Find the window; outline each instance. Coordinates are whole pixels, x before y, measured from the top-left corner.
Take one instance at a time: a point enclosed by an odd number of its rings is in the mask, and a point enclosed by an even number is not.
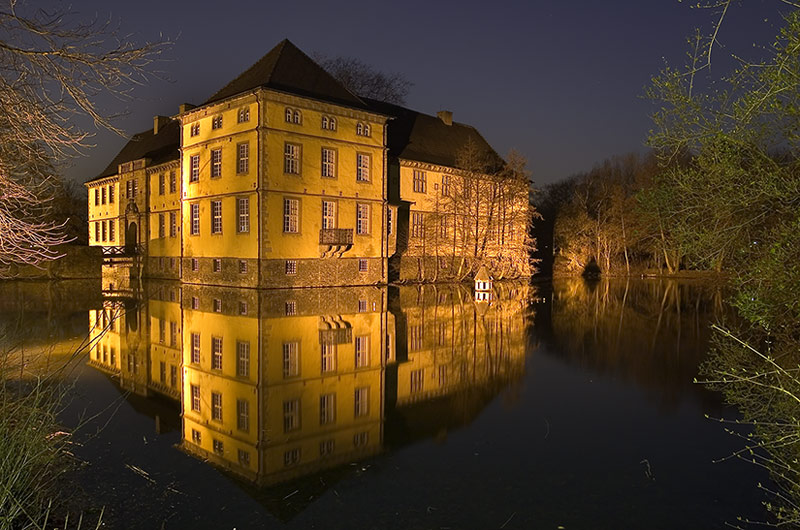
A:
[[[116,185],[112,184],[108,186],[108,200],[109,204],[113,204],[115,201],[115,186]]]
[[[370,179],[370,155],[363,153],[357,153],[357,172],[356,176],[358,181],[363,182],[368,182]]]
[[[170,193],[176,193],[177,191],[177,180],[176,173],[173,169],[169,174],[169,189]]]
[[[387,234],[390,235],[393,233],[393,211],[391,208],[387,209]]]
[[[329,425],[335,423],[335,415],[336,403],[335,394],[332,393],[328,394],[320,395],[320,425]]]
[[[300,448],[295,448],[290,450],[289,450],[284,453],[284,466],[289,467],[295,465],[299,463],[301,458],[300,459],[301,452]]]
[[[322,229],[332,229],[336,228],[336,202],[323,200],[322,203]]]
[[[423,236],[423,214],[419,212],[412,212],[412,220],[411,233],[412,237],[419,238]]]
[[[166,341],[166,324],[164,319],[159,319],[159,342],[163,345]]]
[[[355,369],[368,367],[369,363],[369,335],[364,335],[355,337],[354,350],[355,348]]]
[[[336,368],[337,345],[333,343],[323,343],[319,346],[321,347],[321,372],[324,373],[334,372]]]
[[[196,365],[200,364],[200,333],[191,333],[191,363]]]
[[[165,214],[161,213],[160,212],[158,219],[158,230],[159,238],[164,238],[166,235],[166,223]]]
[[[192,442],[196,444],[201,444],[201,434],[198,430],[192,429],[192,433],[191,434],[192,438]]]
[[[190,155],[190,175],[189,182],[196,182],[199,180],[200,166],[200,159],[199,155]]]
[[[101,187],[101,204],[106,204],[106,187]]]
[[[237,229],[238,233],[249,233],[249,198],[245,197],[239,197],[237,200],[237,220],[238,218]]]
[[[101,241],[100,228],[100,222],[95,222],[95,239],[96,243]]]
[[[100,221],[102,233],[102,239],[104,242],[107,241],[107,225],[105,221]]]
[[[333,454],[335,447],[335,439],[329,439],[327,440],[321,441],[319,446],[320,448],[320,456],[323,457]]]
[[[285,108],[285,120],[288,124],[293,122],[293,113],[292,109],[288,108]]]
[[[361,273],[368,272],[368,260],[361,257],[358,261],[358,271]]]
[[[237,368],[236,375],[239,377],[249,377],[250,373],[250,343],[246,341],[237,341]]]
[[[109,232],[109,240],[113,242],[115,239],[115,223],[112,219],[111,221],[110,219],[108,228]]]
[[[246,400],[237,400],[236,404],[237,414],[237,430],[244,432],[249,432],[249,402]]]
[[[176,237],[178,229],[177,220],[177,212],[169,212],[169,218],[170,224],[169,233],[170,237]]]
[[[222,201],[211,201],[211,234],[222,234]]]
[[[195,123],[190,125],[190,135],[191,137],[198,136],[200,132],[200,125],[199,123]]]
[[[284,225],[283,229],[284,233],[299,233],[299,199],[284,198]]]
[[[410,379],[411,393],[418,393],[423,391],[424,379],[424,369],[419,369],[410,372]]]
[[[329,148],[322,148],[321,155],[321,176],[328,178],[336,178],[336,150]]]
[[[237,115],[237,123],[242,123],[249,122],[250,116],[250,111],[249,107],[243,107],[238,110]]]
[[[246,467],[250,467],[250,453],[242,449],[238,449],[238,461],[241,466]]]
[[[170,325],[170,347],[176,348],[178,344],[178,327],[177,322],[171,320]]]
[[[446,386],[447,365],[440,365],[438,369],[438,383],[440,387],[442,387]]]
[[[354,400],[354,416],[357,418],[367,416],[369,413],[369,387],[361,387],[355,389]]]
[[[200,231],[200,207],[198,203],[190,204],[190,223],[191,221],[190,230],[190,235],[199,235]]]
[[[191,302],[191,308],[197,310],[195,309],[199,309],[200,306],[199,299],[198,297],[192,297]]]
[[[443,175],[442,178],[442,183],[441,192],[443,196],[449,197],[450,195],[450,176],[448,175]]]
[[[289,432],[298,429],[300,426],[300,403],[298,398],[293,400],[284,401],[283,405],[284,421],[284,432]]]
[[[365,300],[358,300],[358,311],[359,313],[366,312],[368,308],[367,301]]]
[[[221,337],[212,337],[211,345],[212,349],[212,366],[211,366],[213,370],[222,370],[223,364],[222,366],[223,353],[222,348],[223,342]]]
[[[212,392],[211,397],[212,420],[222,422],[222,415],[223,411],[222,406],[222,396],[220,393]]]
[[[211,149],[211,178],[220,178],[222,175],[222,149]]]
[[[289,378],[299,376],[299,342],[285,342],[283,345],[283,378]]]
[[[196,272],[197,271],[199,270],[199,262],[197,258],[192,258],[191,261],[191,270]]]
[[[354,435],[353,442],[354,446],[358,448],[359,447],[364,447],[368,444],[369,438],[369,433],[365,431],[366,432],[361,432]]]
[[[297,144],[285,143],[284,156],[284,173],[289,174],[293,174],[300,175],[301,151],[301,146]]]
[[[287,107],[285,110],[285,120],[287,123],[300,124],[302,120],[301,111]]]
[[[369,124],[367,124],[359,122],[356,126],[356,135],[368,137],[371,135],[371,129]]]
[[[99,188],[95,188],[94,191],[94,202],[95,206],[99,206],[100,202]]]
[[[370,209],[371,209],[369,204],[357,204],[357,208],[356,213],[357,213],[356,226],[356,234],[361,235],[368,235],[370,232]]]
[[[293,275],[297,273],[297,261],[295,260],[287,260],[285,263],[285,274],[289,275]]]
[[[285,315],[290,316],[296,315],[297,312],[296,301],[287,301],[285,304]]]
[[[293,123],[296,124],[301,124],[301,112],[298,110],[294,110],[293,115]]]
[[[247,262],[246,260],[239,260],[239,273],[242,274],[246,274],[248,269]]]
[[[221,456],[224,455],[224,444],[221,440],[213,439],[212,441],[214,453]]]
[[[134,200],[137,195],[137,180],[130,180],[126,182],[126,198],[129,200]]]
[[[176,388],[177,384],[177,366],[171,364],[170,369],[170,387],[172,388]]]
[[[410,343],[410,347],[411,351],[417,351],[422,349],[423,345],[423,339],[424,329],[422,325],[413,325],[409,327]]]
[[[237,144],[237,174],[243,174],[248,173],[249,169],[249,143],[247,142]]]
[[[159,173],[158,177],[159,181],[159,195],[164,195],[166,191],[166,185],[165,174],[163,173]]]
[[[166,366],[165,362],[161,361],[160,363],[159,372],[159,380],[162,384],[166,384]]]
[[[321,123],[321,128],[325,130],[336,131],[336,120],[334,117],[324,116],[323,115]]]
[[[247,303],[244,301],[240,301],[239,304],[239,315],[246,315],[247,313]]]
[[[212,130],[214,130],[222,128],[223,123],[223,119],[222,115],[217,115],[212,118]]]
[[[419,170],[413,170],[413,192],[426,193],[427,186],[426,177],[426,172]]]
[[[327,130],[329,126],[329,118],[326,116],[322,116],[321,121],[321,128],[325,130]]]
[[[200,389],[198,385],[191,385],[191,407],[192,411],[200,413],[201,402],[200,395]]]
[[[217,298],[213,299],[213,311],[219,313],[223,312],[222,311],[222,303],[221,299],[215,299]]]
[[[439,220],[439,233],[442,238],[446,238],[448,235],[448,231],[447,218],[444,214]]]

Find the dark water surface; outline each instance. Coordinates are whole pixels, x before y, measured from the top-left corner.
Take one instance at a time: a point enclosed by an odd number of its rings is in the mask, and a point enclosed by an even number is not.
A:
[[[717,395],[692,382],[705,355],[711,321],[725,316],[721,288],[703,283],[655,280],[587,282],[576,279],[544,284],[497,283],[492,303],[475,302],[468,286],[442,286],[265,291],[151,282],[136,291],[104,291],[94,284],[6,284],[0,287],[3,331],[22,334],[30,369],[54,364],[89,335],[88,352],[75,362],[73,398],[62,418],[71,426],[84,417],[74,454],[87,463],[73,476],[74,494],[82,502],[105,508],[106,528],[459,528],[626,529],[723,528],[738,517],[764,518],[757,484],[768,479],[757,467],[732,459],[716,463],[741,447],[741,442],[704,416],[737,418]]]

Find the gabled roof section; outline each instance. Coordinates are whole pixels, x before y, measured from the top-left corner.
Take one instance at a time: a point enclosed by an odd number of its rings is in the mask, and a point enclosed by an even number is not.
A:
[[[367,105],[292,43],[288,39],[284,39],[262,58],[208,99],[205,104],[221,100],[251,90],[261,87],[271,88],[289,93],[353,107],[366,109]]]
[[[365,100],[374,111],[391,116],[387,131],[389,155],[396,158],[456,168],[459,152],[470,140],[488,156],[492,164],[498,169],[504,164],[503,160],[474,127],[465,124],[454,122],[450,125],[445,124],[440,118],[415,111],[393,104],[365,98]]]
[[[172,120],[160,128],[158,134],[154,134],[152,129],[136,134],[131,138],[111,162],[98,176],[87,181],[87,183],[117,174],[119,165],[134,160],[145,158],[151,159],[150,165],[156,165],[179,159],[180,126],[177,120]]]

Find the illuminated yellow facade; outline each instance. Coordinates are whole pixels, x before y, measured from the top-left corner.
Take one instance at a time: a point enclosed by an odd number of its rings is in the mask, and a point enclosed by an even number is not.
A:
[[[506,216],[513,208],[485,207],[484,190],[464,206],[447,199],[447,190],[459,190],[456,158],[462,146],[472,142],[493,156],[497,166],[503,162],[473,128],[452,121],[451,113],[435,117],[355,96],[287,40],[283,42],[199,106],[184,104],[173,118],[155,117],[153,129],[134,136],[100,176],[88,182],[90,244],[103,246],[106,264],[131,263],[136,277],[180,279],[185,283],[271,288],[386,284],[394,280],[464,279],[480,261],[495,265],[501,278],[531,275],[527,259],[510,267],[505,258],[522,243],[527,230],[526,219]],[[475,226],[461,220],[483,219]],[[522,202],[527,212],[527,191]]]

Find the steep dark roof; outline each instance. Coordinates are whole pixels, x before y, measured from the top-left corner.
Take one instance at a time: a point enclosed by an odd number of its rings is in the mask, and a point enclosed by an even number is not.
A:
[[[180,126],[177,120],[172,120],[165,125],[160,127],[157,135],[153,134],[153,128],[133,136],[105,169],[98,176],[87,181],[89,182],[117,174],[119,165],[134,160],[145,158],[151,158],[150,165],[155,165],[179,159],[179,150]]]
[[[440,118],[415,111],[393,104],[365,98],[365,100],[374,111],[391,116],[387,131],[389,155],[398,158],[452,167],[456,167],[457,153],[471,140],[480,149],[484,151],[497,167],[503,164],[502,159],[475,128],[465,124],[454,122],[450,125],[445,124]]]
[[[266,87],[312,98],[359,108],[366,108],[365,102],[349,91],[338,81],[287,39],[284,39],[262,58],[208,99],[206,104],[220,100],[260,87]]]

